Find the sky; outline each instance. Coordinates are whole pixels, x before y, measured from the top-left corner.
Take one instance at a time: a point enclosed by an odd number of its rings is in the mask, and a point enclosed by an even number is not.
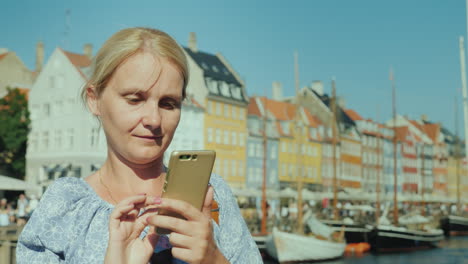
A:
[[[187,47],[189,32],[196,32],[198,49],[210,53],[221,52],[245,81],[248,95],[271,95],[272,81],[282,82],[284,96],[292,96],[294,92],[294,52],[298,51],[300,87],[305,86],[316,80],[323,81],[326,93],[330,93],[331,79],[336,78],[337,94],[345,99],[347,108],[355,109],[362,117],[382,121],[391,119],[391,83],[389,79],[390,67],[394,71],[398,113],[417,120],[424,113],[432,122],[440,122],[450,130],[455,131],[455,107],[458,107],[460,128],[462,123],[460,58],[459,53],[459,36],[467,36],[466,24],[465,1],[461,0],[398,0],[386,1],[364,0],[300,0],[286,1],[282,0],[191,1],[123,0],[101,1],[3,0],[0,6],[2,13],[0,17],[0,46],[15,52],[31,70],[35,68],[35,46],[39,40],[45,44],[46,60],[57,46],[73,52],[82,53],[84,44],[92,43],[94,52],[115,32],[126,27],[145,26],[157,28],[167,32],[183,45]],[[66,19],[66,10],[70,10],[70,16]]]

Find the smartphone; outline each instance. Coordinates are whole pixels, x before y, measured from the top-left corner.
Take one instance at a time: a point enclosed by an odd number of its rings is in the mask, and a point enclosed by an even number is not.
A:
[[[191,205],[200,210],[202,209],[208,187],[208,185],[215,159],[216,155],[215,151],[211,150],[191,150],[189,151],[173,151],[170,156],[168,169],[164,185],[162,197],[180,200],[190,203]],[[184,219],[183,216],[174,212],[166,210],[161,210],[157,213],[160,215],[167,215]],[[169,234],[171,230],[161,228],[157,228],[157,234]]]

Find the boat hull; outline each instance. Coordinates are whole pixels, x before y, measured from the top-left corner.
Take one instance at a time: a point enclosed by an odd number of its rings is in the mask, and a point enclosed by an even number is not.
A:
[[[372,229],[367,228],[366,225],[362,224],[346,224],[340,221],[320,220],[323,223],[329,226],[335,231],[339,231],[344,230],[344,235],[347,243],[356,243],[369,242],[369,237],[372,230]]]
[[[370,238],[371,250],[375,252],[384,252],[407,251],[437,247],[437,244],[444,239],[443,230],[438,230],[433,232],[415,231],[407,230],[396,228],[376,228],[372,232]]]
[[[458,216],[450,215],[450,216],[442,218],[441,221],[441,228],[446,236],[457,235],[468,235],[468,218]]]
[[[267,239],[266,244],[266,250],[270,256],[281,263],[288,263],[324,260],[338,258],[343,255],[346,245],[345,243],[338,243],[319,239],[312,236],[308,236],[295,234],[284,232],[274,229],[271,235]]]

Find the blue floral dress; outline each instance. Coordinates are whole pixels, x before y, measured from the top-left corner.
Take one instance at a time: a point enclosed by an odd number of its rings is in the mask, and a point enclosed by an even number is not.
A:
[[[57,180],[48,188],[21,234],[17,246],[16,257],[17,263],[103,263],[109,238],[108,227],[109,218],[114,206],[101,199],[84,179],[65,177]],[[263,263],[258,250],[241,215],[235,199],[230,189],[223,179],[214,173],[209,181],[215,190],[214,198],[218,203],[220,209],[219,224],[213,223],[215,240],[220,250],[231,263]],[[167,236],[160,236],[155,252],[157,253],[172,248]],[[185,263],[180,260],[172,259],[171,263]]]

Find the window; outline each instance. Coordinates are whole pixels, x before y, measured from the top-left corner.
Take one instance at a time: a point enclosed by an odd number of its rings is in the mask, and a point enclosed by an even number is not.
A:
[[[216,136],[215,134],[216,138],[216,143],[220,144],[221,142],[221,130],[217,128],[216,131]]]
[[[222,95],[226,97],[230,97],[230,93],[228,84],[225,82],[220,82],[221,87],[221,91]]]
[[[233,145],[237,145],[237,135],[235,131],[232,131],[231,134],[231,144]]]
[[[224,173],[223,177],[225,177],[225,178],[229,176],[229,160],[225,159],[227,160],[224,160],[223,169]]]
[[[245,120],[245,116],[246,118],[245,113],[245,109],[241,108],[239,108],[239,112],[240,118],[238,119],[243,120]]]
[[[263,148],[262,144],[257,143],[256,146],[256,157],[263,157]]]
[[[37,139],[38,134],[36,132],[32,132],[34,133],[31,133],[31,137],[29,142],[28,140],[29,146],[30,147],[32,151],[34,151],[38,150],[38,137]]]
[[[207,104],[207,112],[208,114],[212,114],[213,112],[213,103],[210,101],[208,101]]]
[[[60,149],[62,146],[62,131],[60,130],[56,130],[55,133],[55,147],[56,149]]]
[[[48,103],[44,104],[44,115],[47,117],[49,117],[50,113],[50,105],[51,104]]]
[[[234,85],[231,85],[231,91],[234,98],[240,100],[242,99],[241,92],[241,88]]]
[[[229,144],[229,137],[230,139],[229,135],[229,131],[224,131],[223,139],[223,143],[227,145]]]
[[[287,146],[286,142],[281,142],[281,151],[283,152],[287,152]]]
[[[231,163],[231,176],[237,176],[237,172],[236,171],[237,167],[236,160],[232,160]]]
[[[232,106],[231,109],[232,112],[231,115],[233,119],[238,119],[236,108],[235,106]]]
[[[209,127],[207,130],[207,140],[209,143],[213,142],[213,128]]]
[[[245,136],[241,131],[239,134],[239,146],[244,146],[245,144]]]
[[[43,134],[42,138],[43,144],[43,149],[48,149],[49,145],[49,133],[48,131],[44,131]]]
[[[254,157],[255,155],[255,145],[252,141],[252,143],[249,143],[248,146],[248,156],[250,157]]]
[[[221,115],[221,109],[222,111],[221,106],[221,104],[216,102],[215,101],[216,109],[216,115],[220,115],[219,116]]]
[[[272,159],[276,159],[276,154],[277,150],[276,146],[272,146],[270,153],[270,158]]]
[[[73,136],[74,138],[74,130],[72,129],[68,129],[67,132],[68,147],[71,148],[73,147],[74,140]]]
[[[287,172],[286,174],[286,164],[282,163],[281,166],[281,174],[282,176],[286,176]]]
[[[226,118],[230,118],[230,115],[231,113],[229,109],[229,105],[227,104],[225,104],[224,107],[224,115]]]

